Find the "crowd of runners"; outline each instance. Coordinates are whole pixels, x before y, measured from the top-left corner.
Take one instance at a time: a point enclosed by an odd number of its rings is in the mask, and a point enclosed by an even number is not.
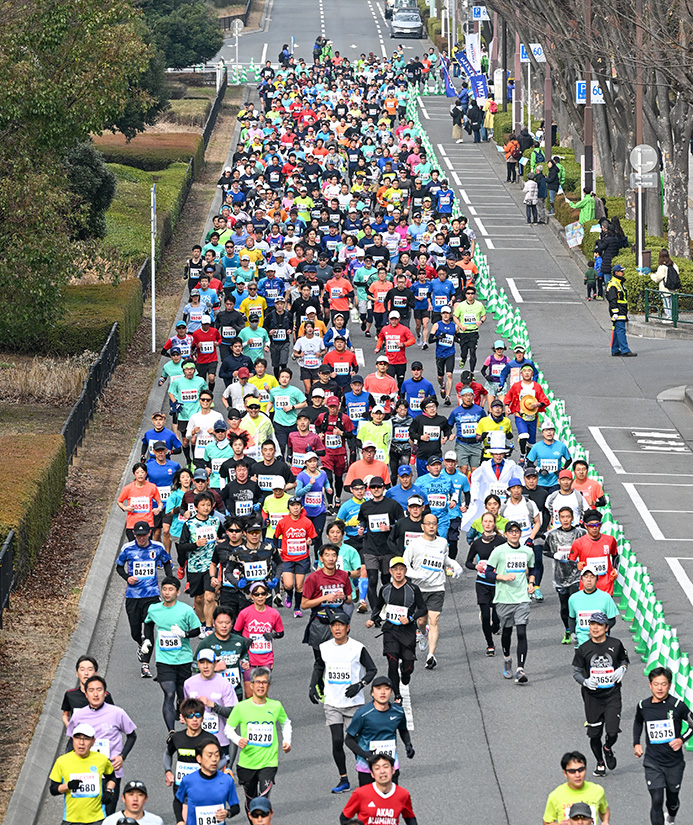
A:
[[[185,271],[187,301],[163,352],[166,359],[159,383],[168,394],[142,438],[141,458],[117,500],[125,515],[127,539],[118,553],[115,570],[126,581],[125,608],[132,638],[133,695],[112,697],[93,657],[77,661],[78,686],[64,695],[63,718],[70,744],[50,773],[50,793],[65,796],[65,822],[211,825],[244,812],[255,825],[269,825],[274,814],[271,793],[282,756],[292,751],[294,730],[281,701],[283,674],[274,657],[286,633],[305,642],[305,700],[323,707],[336,780],[325,792],[349,794],[340,821],[376,825],[416,824],[413,799],[400,783],[417,763],[405,707],[418,658],[429,672],[438,667],[439,624],[447,593],[466,568],[474,572],[481,655],[495,657],[500,646],[498,678],[527,686],[528,630],[532,601],[555,602],[556,644],[574,645],[573,674],[581,689],[594,777],[617,770],[615,748],[622,721],[621,687],[630,659],[619,637],[613,590],[618,562],[616,541],[600,531],[604,491],[555,436],[550,403],[523,348],[497,338],[476,292],[475,239],[447,181],[424,151],[415,124],[405,116],[408,88],[420,80],[421,62],[396,50],[391,59],[327,57],[263,67],[258,110],[251,103],[239,113],[242,132],[232,161],[219,180],[219,209],[204,244],[194,246]],[[651,695],[625,714],[637,758],[643,756],[653,825],[675,822],[684,767],[682,742],[693,732],[690,708],[670,695],[671,672],[658,667],[649,673]],[[547,798],[544,823],[609,823],[609,807],[602,785],[586,781],[588,758],[573,749],[559,761],[566,780]],[[137,693],[153,689],[162,691],[161,782],[170,787],[172,810],[149,813],[137,755]],[[350,631],[356,614],[363,614],[357,640]],[[573,747],[581,734],[561,731]],[[545,594],[544,574],[557,595]],[[310,793],[321,793],[317,772]]]

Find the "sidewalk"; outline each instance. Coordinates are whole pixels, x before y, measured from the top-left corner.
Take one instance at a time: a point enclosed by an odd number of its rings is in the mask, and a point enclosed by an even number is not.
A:
[[[505,161],[493,144],[453,143],[446,97],[425,97],[420,119],[437,151],[442,173],[448,176],[489,263],[491,273],[520,310],[530,332],[533,353],[556,395],[564,400],[577,437],[590,452],[590,458],[597,465],[612,498],[615,518],[622,524],[642,564],[647,565],[659,598],[663,600],[668,622],[677,627],[684,651],[693,649],[693,613],[683,588],[691,584],[687,574],[678,582],[665,556],[675,558],[693,556],[693,517],[683,509],[691,487],[678,486],[693,480],[693,417],[682,401],[662,401],[659,395],[690,382],[690,344],[682,340],[629,337],[631,348],[640,356],[636,359],[610,358],[611,327],[605,302],[586,302],[582,274],[564,243],[546,225],[527,226],[520,184],[505,184]]]

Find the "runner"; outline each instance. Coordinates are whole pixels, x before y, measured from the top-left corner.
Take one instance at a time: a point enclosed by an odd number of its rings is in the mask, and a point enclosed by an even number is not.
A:
[[[440,308],[440,319],[434,322],[428,338],[429,343],[436,342],[436,350],[435,354],[438,382],[446,407],[451,405],[450,395],[452,390],[452,377],[454,368],[455,340],[462,327],[452,313],[452,308],[446,304]]]
[[[301,604],[304,581],[311,568],[309,549],[317,534],[311,520],[306,516],[301,499],[293,495],[288,502],[289,514],[280,520],[275,529],[275,544],[281,541],[282,579],[285,592],[284,606],[288,609],[294,604],[294,618],[302,618]]]
[[[286,454],[289,434],[296,431],[298,411],[307,407],[306,396],[297,388],[290,385],[293,375],[292,371],[287,367],[282,367],[278,373],[278,386],[269,391],[270,399],[268,411],[274,414],[273,421],[276,438],[279,444],[280,453]]]
[[[401,387],[401,392],[405,400],[408,404],[408,409],[409,415],[413,418],[419,415],[421,411],[421,405],[424,399],[430,397],[436,398],[435,388],[427,379],[423,378],[423,365],[421,361],[414,361],[411,365],[412,377],[405,380]]]
[[[397,399],[399,391],[398,381],[389,373],[389,360],[387,355],[378,355],[376,359],[376,371],[367,376],[364,383],[364,387],[365,391],[374,397],[376,404],[383,407],[385,415],[390,415],[392,411],[392,405]]]
[[[421,415],[415,417],[410,429],[410,440],[412,444],[412,448],[416,447],[416,463],[417,475],[421,476],[428,472],[428,460],[434,456],[442,460],[443,443],[452,436],[452,428],[446,417],[438,414],[438,400],[433,396],[424,399],[421,404]]]
[[[193,343],[196,356],[197,374],[208,383],[210,390],[214,389],[218,360],[217,348],[221,343],[222,339],[218,328],[211,327],[212,319],[209,315],[203,315],[201,319],[201,327],[192,333]]]
[[[177,416],[177,428],[181,438],[186,465],[190,466],[191,461],[190,450],[190,441],[187,434],[190,417],[201,410],[199,399],[201,391],[207,389],[206,381],[196,374],[196,365],[192,360],[187,360],[182,363],[183,376],[169,386],[169,396],[172,406],[172,410]]]
[[[590,638],[577,648],[573,660],[573,677],[582,687],[582,695],[585,708],[586,726],[591,748],[597,762],[594,772],[594,776],[605,776],[607,770],[614,771],[618,763],[612,749],[619,735],[622,704],[621,682],[625,675],[629,661],[628,655],[622,643],[615,637],[607,636],[608,618],[602,613],[594,613],[589,619],[589,630]],[[601,736],[604,728],[606,733],[603,747]]]
[[[343,481],[347,468],[347,442],[351,456],[355,453],[355,431],[354,426],[348,415],[339,412],[340,402],[336,396],[330,395],[326,399],[327,412],[320,414],[315,421],[316,432],[324,442],[326,453],[322,461],[323,468],[327,476],[329,487],[333,492],[329,494],[328,503],[329,510],[334,514],[336,510],[335,504],[341,500],[343,489]]]
[[[228,607],[220,605],[214,611],[214,632],[202,639],[197,649],[197,654],[203,651],[210,650],[214,652],[216,656],[214,671],[222,675],[233,688],[239,701],[244,698],[243,681],[243,674],[250,669],[248,653],[252,641],[233,630],[233,623],[236,617]]]
[[[368,600],[373,610],[377,601],[378,574],[383,585],[389,581],[389,562],[392,555],[388,543],[389,532],[403,513],[403,508],[395,501],[384,497],[384,479],[379,476],[371,476],[369,484],[372,499],[364,502],[359,511],[359,536],[363,536],[363,559],[366,567],[368,579]]]
[[[461,473],[466,474],[480,466],[483,447],[477,436],[478,423],[486,416],[483,408],[474,403],[474,393],[471,387],[465,387],[460,394],[460,404],[449,415],[448,422],[456,434],[455,449],[457,463]]]
[[[456,304],[453,311],[453,315],[461,323],[461,329],[457,336],[460,347],[460,368],[464,369],[468,358],[469,362],[469,368],[472,372],[476,369],[477,357],[476,351],[479,339],[479,331],[486,318],[486,311],[482,303],[477,300],[475,287],[467,286],[464,290],[464,300]]]
[[[235,816],[240,812],[240,806],[233,779],[229,774],[218,770],[221,757],[221,748],[217,742],[199,743],[195,750],[196,760],[199,765],[199,769],[183,776],[175,796],[182,805],[182,816],[187,825],[197,825],[223,821],[227,818]]]
[[[680,807],[679,796],[685,766],[683,746],[693,734],[693,716],[687,704],[669,694],[673,676],[670,668],[656,667],[649,671],[648,678],[652,696],[640,701],[637,706],[633,728],[634,753],[637,758],[643,757],[643,749],[640,743],[643,727],[647,730],[643,764],[648,788],[651,799],[650,825],[664,825],[663,809],[666,795],[667,825],[673,825]],[[683,721],[687,726],[686,732],[681,731]]]
[[[543,825],[564,825],[566,820],[578,805],[586,805],[595,824],[608,825],[610,818],[610,812],[603,787],[593,782],[586,782],[586,757],[578,751],[572,751],[564,754],[561,760],[561,768],[567,781],[555,789],[549,794],[543,816]]]
[[[612,597],[604,591],[597,588],[598,575],[594,567],[588,562],[582,570],[580,577],[581,589],[571,595],[568,602],[570,622],[570,628],[574,641],[579,646],[589,638],[589,619],[593,613],[600,612],[607,616],[609,632],[614,627],[618,613],[618,608]]]
[[[134,525],[143,520],[150,528],[154,529],[154,521],[163,508],[161,497],[156,485],[147,480],[147,466],[141,462],[137,462],[132,469],[134,481],[124,486],[118,497],[117,502],[121,510],[126,513],[126,536],[130,542],[134,541]]]
[[[482,533],[471,542],[465,565],[467,569],[476,570],[477,574],[475,583],[476,597],[479,608],[482,630],[486,643],[486,656],[491,657],[495,656],[495,644],[492,637],[500,632],[500,622],[494,602],[495,590],[496,585],[486,577],[486,570],[489,557],[495,548],[505,543],[504,537],[499,534],[495,515],[486,511],[480,518]]]
[[[384,347],[388,363],[387,373],[396,379],[398,388],[401,389],[406,373],[406,348],[415,344],[416,340],[409,328],[400,322],[400,312],[395,309],[389,312],[389,323],[380,330],[375,348],[376,354]]]
[[[583,515],[583,519],[588,535],[583,535],[573,545],[570,552],[569,558],[576,561],[580,570],[588,562],[596,571],[598,576],[597,587],[613,596],[614,583],[618,574],[619,555],[616,541],[612,536],[601,533],[601,514],[595,510],[587,510]]]
[[[580,584],[580,572],[576,563],[569,558],[573,543],[586,533],[583,528],[574,524],[573,512],[571,507],[562,507],[559,513],[559,526],[547,533],[544,554],[554,560],[554,586],[559,597],[560,615],[564,633],[561,643],[567,645],[572,642],[570,623],[569,600],[578,591]]]
[[[486,358],[480,371],[486,380],[486,389],[489,395],[490,402],[501,394],[501,390],[500,377],[509,360],[505,354],[506,345],[501,338],[494,342],[491,355]]]
[[[339,772],[339,779],[331,793],[342,793],[350,790],[344,750],[344,725],[349,723],[357,710],[365,705],[364,687],[376,677],[377,669],[365,646],[349,636],[350,620],[346,613],[337,610],[330,616],[329,625],[332,637],[319,645],[309,687],[309,698],[314,705],[323,700],[326,724],[329,728],[332,742],[332,755]],[[329,555],[337,556],[331,552],[323,555],[323,560]]]
[[[401,817],[407,825],[416,825],[417,821],[414,814],[410,795],[404,788],[393,783],[395,759],[390,754],[375,753],[367,760],[374,782],[365,784],[354,790],[340,816],[340,825],[347,825],[353,817],[363,825],[399,825]]]
[[[512,384],[504,399],[508,413],[514,415],[516,428],[518,435],[518,443],[522,464],[531,448],[536,442],[537,417],[539,413],[543,414],[551,402],[544,392],[541,386],[533,379],[534,369],[533,364],[527,363],[520,366],[520,380]]]
[[[326,449],[320,437],[311,429],[309,412],[305,409],[301,409],[297,415],[297,429],[288,433],[286,458],[295,477],[303,471],[307,454],[312,453],[320,456],[325,454]]]
[[[540,426],[543,440],[533,445],[527,456],[527,461],[536,466],[539,472],[539,485],[552,492],[558,489],[558,472],[563,469],[567,469],[571,463],[572,457],[565,444],[555,439],[555,424],[545,417]]]
[[[466,476],[457,470],[457,454],[455,450],[447,450],[443,456],[444,470],[441,476],[452,485],[452,491],[449,498],[447,514],[450,520],[447,535],[449,547],[449,554],[452,559],[456,559],[458,554],[458,544],[462,517],[467,512],[470,502],[470,487]]]
[[[205,707],[202,724],[202,730],[215,736],[220,746],[224,760],[229,759],[229,742],[223,729],[230,710],[238,701],[237,695],[229,680],[225,679],[223,674],[216,671],[217,658],[215,652],[210,648],[204,647],[198,650],[195,659],[199,672],[188,678],[184,684],[184,694],[187,699],[199,699]],[[231,754],[229,761],[232,765],[235,754]]]
[[[550,523],[553,528],[557,527],[559,523],[559,513],[566,506],[572,510],[574,523],[578,524],[582,522],[584,513],[588,510],[588,505],[582,493],[572,490],[573,475],[570,470],[563,469],[558,472],[559,489],[549,494],[544,507],[550,514]]]
[[[270,594],[267,585],[262,581],[256,581],[249,585],[249,592],[252,603],[243,609],[239,614],[234,624],[234,630],[240,633],[251,642],[248,653],[251,668],[263,668],[271,671],[274,665],[274,651],[273,640],[284,638],[284,628],[281,616],[277,610],[266,603]],[[246,691],[246,699],[249,695],[249,687],[250,671],[245,670],[243,674]]]
[[[147,786],[140,780],[130,780],[125,786],[121,798],[125,807],[123,811],[114,813],[104,819],[104,825],[116,825],[121,819],[126,818],[145,825],[163,825],[163,818],[144,810],[144,806],[148,799]]]
[[[76,665],[76,674],[79,686],[65,691],[61,708],[63,725],[64,724],[66,728],[73,713],[76,709],[86,707],[88,702],[85,692],[85,684],[87,679],[98,672],[98,663],[94,657],[83,655],[78,658]],[[106,692],[105,701],[110,704],[114,704],[110,693]]]

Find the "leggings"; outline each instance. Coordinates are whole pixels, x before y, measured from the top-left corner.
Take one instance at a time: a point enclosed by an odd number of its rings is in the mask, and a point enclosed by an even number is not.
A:
[[[517,647],[518,667],[524,668],[527,655],[528,648],[526,630],[526,625],[516,625],[515,628],[517,632]],[[512,627],[504,627],[501,636],[501,644],[504,656],[509,658],[512,635]]]
[[[534,567],[535,583],[535,587],[539,587],[541,584],[544,572],[543,539],[541,544],[536,544],[534,548],[535,562]]]
[[[171,731],[175,730],[175,724],[178,714],[177,709],[184,699],[184,683],[191,673],[191,665],[167,665],[157,664],[157,679],[164,695],[162,711],[167,730]]]
[[[600,736],[590,737],[590,746],[593,753],[598,764],[603,763],[603,750]],[[604,746],[607,750],[611,750],[618,739],[618,734],[611,734],[607,733],[605,737]],[[660,805],[660,812],[661,810],[661,803]]]
[[[477,347],[479,339],[479,332],[464,332],[459,334],[460,357],[463,362],[467,362],[467,357],[469,357],[469,371],[474,372],[477,361]]]
[[[367,570],[368,586],[368,600],[373,610],[377,602],[378,594],[378,578],[379,572],[377,569]],[[380,579],[383,586],[391,581],[389,573],[380,573]]]
[[[651,802],[650,819],[651,825],[664,825],[665,820],[663,810],[665,798],[665,788],[658,788],[656,789],[650,789]],[[666,789],[666,804],[667,812],[672,818],[676,816],[680,805],[679,795],[679,791],[673,791]]]
[[[493,632],[498,630],[499,622],[495,605],[489,603],[487,604],[479,604],[481,619],[482,631],[486,641],[487,647],[494,648]]]
[[[325,468],[325,472],[327,476],[330,487],[334,490],[329,502],[332,507],[335,503],[335,501],[339,502],[341,498],[343,490],[343,476],[340,474],[335,475],[333,470]]]
[[[316,532],[316,537],[313,541],[314,557],[316,560],[318,557],[317,553],[322,544],[322,534],[326,521],[327,513],[324,512],[316,516],[310,517]]]
[[[569,608],[568,604],[570,596],[577,592],[579,588],[579,584],[577,583],[565,589],[557,589],[557,594],[559,598],[560,606],[560,614],[563,625],[567,632],[569,629]]]
[[[332,755],[340,776],[343,777],[347,775],[346,758],[344,750],[344,728],[342,723],[329,725],[332,744]]]
[[[277,770],[277,766],[267,767],[256,769],[245,768],[238,765],[236,771],[238,780],[243,787],[245,798],[245,805],[246,813],[249,817],[249,806],[251,801],[259,796],[269,798],[271,790],[273,786]]]
[[[396,697],[400,695],[400,676],[401,678],[401,683],[405,685],[409,685],[414,669],[414,659],[400,660],[395,656],[391,654],[386,654],[386,658],[388,663],[388,675],[393,687],[393,692]]]

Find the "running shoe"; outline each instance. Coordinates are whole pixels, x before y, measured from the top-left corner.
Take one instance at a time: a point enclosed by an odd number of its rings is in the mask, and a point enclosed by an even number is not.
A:
[[[434,655],[429,653],[425,664],[425,668],[430,670],[434,669],[437,665],[437,660]]]
[[[426,635],[417,629],[416,633],[416,637],[419,650],[425,651],[428,645],[428,641]]]
[[[341,777],[337,785],[331,789],[331,793],[336,794],[347,792],[349,791],[351,786],[347,777]]]
[[[516,671],[515,676],[515,684],[526,684],[528,681],[528,677],[527,677],[523,668],[519,667]]]
[[[491,646],[486,648],[486,656],[489,657],[494,657],[495,655],[495,647]]]
[[[372,337],[371,334],[372,333],[368,330],[365,331],[365,336],[368,337]]]
[[[141,666],[141,678],[152,678],[149,666],[149,664],[145,663],[144,662]]]
[[[464,369],[465,363],[464,359],[461,358],[460,361],[460,368],[463,369]]]
[[[593,772],[593,775],[597,777],[601,777],[605,776],[607,772],[606,767],[604,763],[598,763]]]
[[[178,566],[176,573],[177,580],[178,579],[182,581],[185,576],[185,571],[184,567]]]
[[[567,645],[571,644],[572,639],[571,638],[571,634],[569,630],[565,630],[564,636],[560,644]]]
[[[539,587],[535,586],[534,591],[534,595],[536,600],[539,601],[543,601],[544,597]]]
[[[511,679],[513,675],[512,672],[512,657],[504,657],[503,670],[503,677],[507,679]]]
[[[665,825],[675,825],[675,816],[671,816],[673,815],[667,813],[665,821]]]
[[[361,601],[357,609],[357,612],[361,614],[366,613],[368,609],[367,605],[365,601]]]
[[[449,395],[446,395],[444,401],[444,405],[447,406],[451,406],[451,400]]]
[[[603,751],[605,759],[606,765],[609,771],[613,771],[617,766],[617,760],[612,749],[607,749],[604,745]]]
[[[295,618],[299,618],[303,617],[303,614],[301,610],[299,609],[295,609],[294,612],[294,616]]]
[[[423,351],[428,349],[428,343],[426,342],[424,342],[422,346]]]
[[[287,596],[285,596],[284,603],[284,607],[288,609],[292,608],[292,599]]]

